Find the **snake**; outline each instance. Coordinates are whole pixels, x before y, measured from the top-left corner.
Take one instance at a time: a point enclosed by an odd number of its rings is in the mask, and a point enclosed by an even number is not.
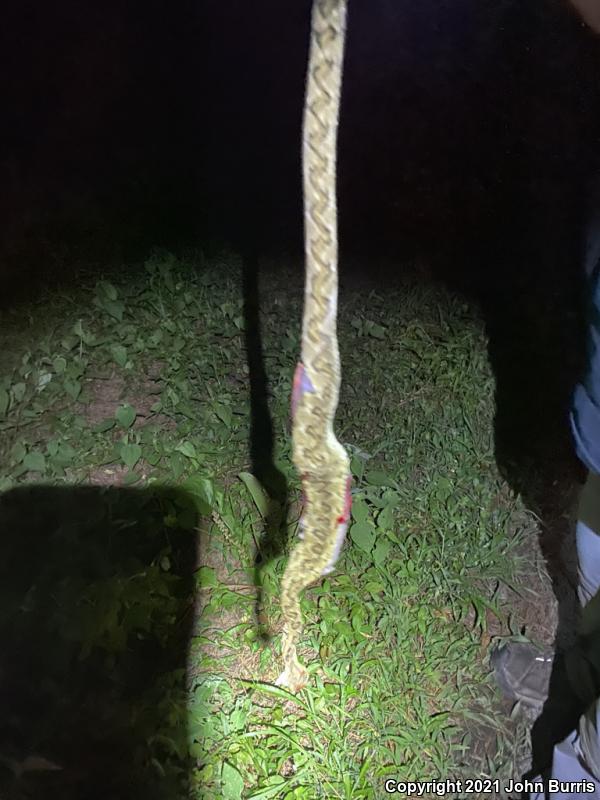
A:
[[[299,541],[291,552],[281,584],[280,605],[283,621],[282,656],[284,669],[275,683],[295,693],[308,684],[309,672],[298,660],[297,648],[303,629],[300,599],[303,590],[319,578],[332,572],[343,546],[351,511],[351,474],[348,453],[334,435],[333,424],[338,404],[341,381],[340,353],[337,336],[338,256],[336,181],[337,139],[347,12],[347,0],[313,0],[310,45],[303,119],[302,158],[304,209],[305,288],[300,361],[295,370],[292,393],[292,460],[301,479],[304,501],[299,527]]]

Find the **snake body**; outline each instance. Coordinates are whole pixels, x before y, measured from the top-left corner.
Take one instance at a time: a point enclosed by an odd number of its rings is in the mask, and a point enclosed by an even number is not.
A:
[[[296,647],[302,632],[300,594],[307,585],[332,570],[342,547],[350,515],[350,471],[348,455],[333,433],[333,423],[338,403],[341,374],[337,334],[338,258],[336,185],[336,150],[346,18],[346,0],[314,0],[308,73],[303,126],[303,172],[306,268],[301,360],[296,369],[292,399],[293,431],[293,461],[302,479],[305,504],[301,522],[301,539],[291,554],[281,585],[281,606],[284,622],[282,652],[284,669],[277,682],[295,692],[307,684],[308,672],[298,661]]]

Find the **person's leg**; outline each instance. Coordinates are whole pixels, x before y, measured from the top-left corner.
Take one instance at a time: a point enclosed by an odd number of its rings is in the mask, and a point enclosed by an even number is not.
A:
[[[578,645],[565,658],[569,679],[577,694],[586,703],[596,696],[596,680],[592,684],[590,666],[593,665],[600,680],[600,476],[590,471],[579,500],[576,539],[578,558],[578,596],[583,609]],[[528,643],[511,643],[492,654],[491,661],[497,681],[505,694],[541,712],[548,694],[548,688],[555,655],[552,648],[541,650]]]
[[[600,182],[596,182],[595,192],[590,195],[590,214],[587,230],[585,260],[588,306],[587,310],[588,332],[586,372],[574,390],[570,419],[573,439],[578,458],[589,470],[588,478],[580,497],[576,535],[579,569],[578,595],[583,608],[578,641],[575,647],[565,655],[567,675],[566,681],[589,708],[580,718],[578,728],[555,747],[550,775],[552,779],[567,782],[590,781],[591,791],[552,793],[552,798],[573,797],[600,797],[600,252]],[[552,653],[540,653],[534,649],[514,642],[493,654],[492,661],[499,685],[510,695],[539,708],[546,700],[552,664]],[[543,800],[545,795],[532,793],[531,800]]]
[[[582,627],[583,634],[591,622],[586,620],[595,604],[599,602],[597,597],[600,587],[600,475],[590,472],[581,494],[579,504],[576,534],[579,565],[579,580],[578,593],[581,604],[586,610],[583,616]]]
[[[580,644],[567,656],[567,669],[571,683],[582,696],[597,697],[600,684],[600,475],[590,472],[580,497],[576,533],[579,568],[578,594],[583,607],[580,631]],[[600,799],[600,700],[594,700],[580,720],[576,731],[572,731],[554,750],[548,781],[553,780],[564,790],[549,794],[552,799],[583,797]],[[543,800],[547,795],[533,791],[530,795],[530,800]],[[578,784],[582,787],[580,791],[572,789]]]
[[[594,351],[592,372],[575,394],[572,421],[578,454],[590,469],[579,500],[576,539],[578,559],[578,593],[582,608],[582,613],[577,644],[565,657],[568,681],[580,698],[600,698],[600,475],[598,469],[600,442],[600,400],[599,350]],[[600,799],[600,699],[594,699],[581,717],[577,727],[554,748],[551,768],[545,780],[546,789],[560,789],[551,793],[531,792],[529,800],[539,800],[583,797]],[[537,652],[531,647],[515,645],[499,652],[492,661],[499,683],[509,695],[540,708],[546,698],[552,663],[552,655]]]

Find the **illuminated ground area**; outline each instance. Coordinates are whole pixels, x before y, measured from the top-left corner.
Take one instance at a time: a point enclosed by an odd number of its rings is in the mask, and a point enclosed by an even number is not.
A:
[[[279,672],[280,623],[276,592],[297,522],[298,481],[290,461],[288,395],[299,344],[301,276],[271,263],[261,279],[261,336],[256,325],[257,295],[238,258],[225,254],[206,265],[158,255],[125,281],[118,272],[85,282],[77,292],[57,292],[5,315],[2,332],[0,526],[3,530],[0,697],[9,710],[0,723],[1,785],[9,798],[50,797],[114,797],[174,798],[190,789],[196,798],[380,798],[386,776],[399,780],[518,776],[528,762],[527,719],[511,720],[489,674],[489,648],[500,637],[522,634],[549,644],[557,623],[556,606],[537,541],[543,524],[551,544],[568,525],[569,479],[544,503],[546,474],[536,466],[536,449],[529,440],[521,463],[502,426],[508,398],[504,372],[491,369],[487,342],[498,330],[467,300],[416,277],[387,285],[344,279],[340,303],[340,338],[344,375],[337,431],[352,453],[355,490],[350,538],[335,573],[306,593],[303,607],[307,624],[301,653],[311,672],[312,685],[294,700],[270,684]],[[489,344],[495,369],[502,360],[492,340]],[[532,421],[515,418],[517,430]]]

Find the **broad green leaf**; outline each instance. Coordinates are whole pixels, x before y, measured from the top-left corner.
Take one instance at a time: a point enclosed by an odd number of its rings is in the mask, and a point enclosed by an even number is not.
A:
[[[94,343],[95,339],[94,335],[84,330],[80,319],[74,325],[72,330],[74,334],[82,340],[85,344],[89,345]]]
[[[51,381],[53,377],[52,373],[47,372],[43,372],[38,376],[37,385],[37,389],[41,392]]]
[[[269,512],[269,499],[261,484],[255,476],[248,472],[241,472],[238,476],[242,481],[251,495],[253,500],[263,519],[267,519]]]
[[[385,328],[378,324],[370,321],[366,323],[365,328],[367,334],[372,337],[380,340],[385,338]]]
[[[385,592],[386,588],[385,584],[381,582],[377,581],[369,581],[364,585],[364,589],[370,593],[374,595],[378,595]]]
[[[118,294],[116,288],[110,282],[106,281],[99,281],[97,285],[96,292],[98,296],[104,295],[108,299],[113,301],[117,299]]]
[[[136,411],[130,404],[125,404],[118,408],[115,416],[122,428],[129,429],[133,424],[136,417]]]
[[[384,564],[389,552],[391,548],[391,542],[386,536],[379,536],[373,552],[373,558],[376,565],[381,566]]]
[[[363,523],[367,522],[370,516],[369,509],[366,503],[362,499],[358,499],[353,502],[351,512],[352,517],[356,523]]]
[[[120,301],[114,301],[106,300],[101,303],[101,307],[106,310],[108,314],[120,322],[122,321],[125,308],[124,304]]]
[[[357,456],[353,456],[351,459],[351,471],[354,476],[360,480],[361,480],[364,473],[365,465],[365,460]]]
[[[28,471],[41,472],[45,472],[46,464],[45,456],[41,453],[37,451],[32,451],[27,454],[23,460],[23,464]]]
[[[100,421],[92,430],[96,433],[103,433],[111,429],[115,426],[116,422],[114,418],[106,418]]]
[[[25,445],[21,441],[17,441],[12,447],[10,453],[11,457],[15,463],[20,463],[24,460],[27,453]]]
[[[232,418],[232,411],[230,406],[221,403],[214,405],[214,410],[217,417],[228,427],[230,427]]]
[[[56,448],[48,446],[48,453],[52,460],[52,464],[60,468],[64,468],[70,465],[76,457],[76,450],[67,442],[58,442]]]
[[[209,514],[214,506],[215,502],[215,491],[212,481],[208,478],[195,475],[190,477],[182,484],[182,488],[192,496],[199,514],[204,515]]]
[[[65,358],[61,356],[59,356],[54,359],[53,364],[54,371],[59,375],[64,373],[67,365],[67,362]]]
[[[196,448],[192,442],[187,441],[178,445],[175,450],[190,459],[196,459],[197,455]]]
[[[113,359],[117,365],[121,367],[125,367],[127,360],[127,349],[122,345],[118,344],[114,344],[110,347],[110,351]]]
[[[385,530],[389,530],[393,529],[394,519],[394,507],[391,505],[387,505],[378,513],[377,518],[377,526]]]
[[[364,522],[359,523],[354,523],[350,529],[350,536],[355,544],[366,553],[370,553],[374,544],[376,537],[375,531],[372,526]]]
[[[390,476],[383,471],[379,470],[369,470],[366,475],[366,479],[367,483],[373,486],[391,487],[395,487],[396,483]]]
[[[65,337],[61,340],[61,344],[65,350],[69,351],[78,346],[80,342],[78,338],[74,335],[70,335]]]
[[[236,731],[242,730],[244,728],[248,715],[247,711],[242,708],[236,708],[229,717],[229,725],[231,730]],[[255,634],[256,636],[256,631],[254,629],[249,629]]]
[[[14,384],[11,388],[13,397],[16,402],[21,402],[25,394],[26,388],[26,383],[21,382]]]
[[[242,776],[236,768],[227,762],[223,762],[221,774],[222,790],[224,800],[241,800],[242,794],[244,787],[244,782]]]
[[[187,464],[184,458],[179,452],[174,452],[170,455],[169,460],[170,470],[174,479],[177,480],[183,473],[186,468]]]
[[[72,330],[74,334],[81,338],[83,338],[84,334],[81,320],[77,320],[75,324],[73,326]]]
[[[151,466],[156,466],[160,461],[162,457],[162,453],[160,451],[153,449],[147,450],[146,459]]]
[[[126,466],[131,470],[135,466],[141,457],[142,453],[142,449],[138,444],[130,443],[124,444],[119,447],[119,455]]]
[[[208,586],[217,586],[219,582],[216,576],[216,572],[214,568],[203,566],[195,573],[195,576],[197,585],[201,587]]]
[[[336,633],[348,639],[352,638],[354,633],[351,624],[345,620],[338,619],[338,620],[333,621],[332,626]]]
[[[77,380],[67,377],[64,380],[63,385],[66,392],[73,400],[77,400],[81,392],[81,383]]]

